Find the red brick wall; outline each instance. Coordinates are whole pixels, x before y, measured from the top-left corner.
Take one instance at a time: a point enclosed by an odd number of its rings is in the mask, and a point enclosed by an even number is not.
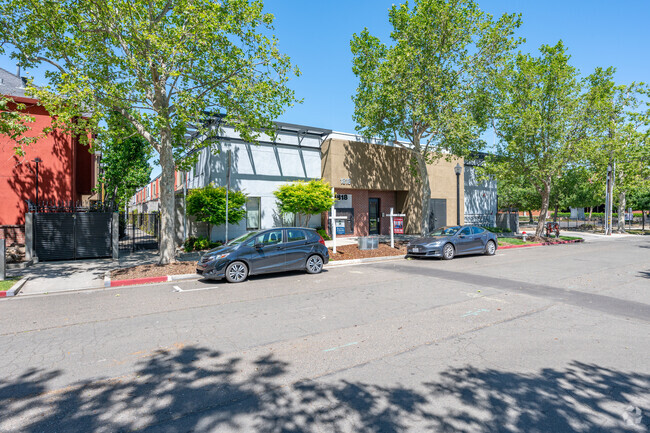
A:
[[[4,226],[0,226],[0,238],[5,238],[5,245],[8,247],[14,245],[25,245],[25,230],[24,225],[6,225]]]
[[[350,194],[352,197],[352,206],[354,209],[354,234],[339,235],[339,237],[356,236],[367,236],[369,229],[369,198],[379,198],[380,202],[380,213],[389,214],[392,206],[396,213],[401,210],[396,208],[396,192],[392,191],[381,191],[348,189],[336,189],[336,194]],[[380,221],[380,231],[382,235],[390,235],[390,217],[382,217]],[[328,233],[331,237],[331,223],[329,223],[329,212],[327,212],[324,217]]]

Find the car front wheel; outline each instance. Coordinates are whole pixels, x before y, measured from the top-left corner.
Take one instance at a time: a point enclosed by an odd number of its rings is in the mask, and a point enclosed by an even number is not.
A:
[[[228,282],[232,283],[236,283],[243,282],[247,278],[248,274],[248,268],[243,262],[235,261],[227,266],[225,273],[225,277]]]
[[[496,245],[494,241],[490,240],[491,241],[488,241],[486,245],[486,249],[485,254],[490,255],[494,255],[496,251]]]
[[[323,260],[319,255],[315,254],[314,254],[307,259],[306,266],[306,271],[310,274],[317,274],[321,272],[323,268]]]
[[[455,254],[455,250],[453,246],[453,245],[448,243],[443,247],[442,256],[444,260],[450,260],[454,258]]]

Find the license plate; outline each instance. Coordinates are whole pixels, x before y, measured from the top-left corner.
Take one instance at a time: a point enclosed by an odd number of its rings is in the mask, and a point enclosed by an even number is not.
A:
[[[419,252],[420,251],[418,247],[414,247],[413,250],[413,252]]]

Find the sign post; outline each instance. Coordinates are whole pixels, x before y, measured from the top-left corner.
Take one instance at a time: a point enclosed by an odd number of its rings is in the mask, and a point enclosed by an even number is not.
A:
[[[394,248],[394,233],[400,234],[404,234],[404,228],[403,223],[405,214],[395,214],[393,208],[390,208],[390,213],[388,216],[390,217],[391,237],[391,248]]]
[[[329,218],[331,221],[331,229],[333,244],[333,252],[335,255],[337,251],[336,248],[336,233],[337,229],[336,224],[336,220],[344,220],[348,218],[344,216],[340,217],[336,217],[336,209],[334,203],[331,208],[331,215]],[[332,188],[332,194],[335,198],[336,197],[334,188]]]

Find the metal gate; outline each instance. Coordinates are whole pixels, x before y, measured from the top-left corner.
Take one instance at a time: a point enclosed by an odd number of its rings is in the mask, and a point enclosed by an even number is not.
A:
[[[111,229],[112,213],[102,212],[66,212],[62,213],[34,213],[35,252],[40,261],[61,260],[112,257],[112,242]]]
[[[127,215],[120,213],[120,242],[119,246],[120,254],[141,250],[157,250],[159,247],[160,231],[160,215],[156,213],[141,214],[133,213]]]

